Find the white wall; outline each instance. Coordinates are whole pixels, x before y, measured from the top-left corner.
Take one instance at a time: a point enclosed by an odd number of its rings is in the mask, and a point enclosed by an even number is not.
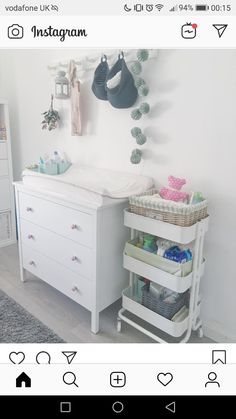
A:
[[[235,222],[236,206],[236,189],[234,177],[236,141],[236,51],[230,50],[161,50],[157,58],[145,64],[144,76],[151,90],[148,100],[152,108],[150,114],[142,119],[137,125],[143,127],[149,138],[144,147],[144,161],[138,166],[132,166],[129,161],[130,155],[136,143],[129,133],[134,124],[130,117],[130,110],[115,110],[108,103],[95,99],[90,88],[93,73],[88,73],[81,90],[81,107],[84,135],[80,137],[70,137],[69,101],[57,101],[55,105],[62,117],[62,128],[50,133],[41,131],[42,112],[48,108],[53,84],[46,66],[53,61],[79,57],[80,51],[47,50],[23,51],[0,51],[0,84],[1,96],[6,96],[10,101],[14,167],[15,178],[19,179],[22,168],[27,164],[37,162],[40,155],[55,148],[60,148],[66,151],[73,161],[124,171],[131,171],[153,176],[157,182],[165,184],[169,174],[187,178],[190,189],[202,191],[209,199],[209,212],[211,216],[210,229],[207,238],[205,251],[207,260],[206,273],[202,283],[204,298],[203,314],[208,331],[213,337],[213,329],[224,336],[223,340],[236,340],[235,314],[236,284],[234,269],[234,258],[236,254],[236,226]]]

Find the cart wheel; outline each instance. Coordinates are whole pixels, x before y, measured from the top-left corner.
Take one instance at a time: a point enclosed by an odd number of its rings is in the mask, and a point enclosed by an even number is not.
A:
[[[117,332],[120,333],[121,331],[122,326],[121,319],[118,318],[117,321]]]
[[[198,331],[197,329],[197,334],[200,339],[202,339],[204,335],[203,332],[203,328],[201,327],[199,327]]]

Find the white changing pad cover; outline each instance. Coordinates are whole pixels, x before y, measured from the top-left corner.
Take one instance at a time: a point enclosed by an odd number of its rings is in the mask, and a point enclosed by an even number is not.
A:
[[[23,183],[29,186],[38,188],[56,193],[65,195],[66,192],[74,194],[79,191],[79,198],[102,205],[104,202],[104,198],[121,199],[125,199],[132,195],[142,193],[153,187],[153,179],[149,177],[145,176],[119,172],[110,170],[91,167],[78,164],[73,164],[64,174],[53,176],[32,171],[34,170],[25,169],[22,175],[23,179]]]

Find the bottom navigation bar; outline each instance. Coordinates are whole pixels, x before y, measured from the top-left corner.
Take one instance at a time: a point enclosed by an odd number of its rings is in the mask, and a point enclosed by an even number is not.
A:
[[[236,396],[165,396],[122,396],[120,397],[110,396],[23,396],[0,396],[0,400],[1,412],[6,411],[10,415],[16,412],[21,413],[21,417],[28,418],[32,418],[32,414],[37,412],[37,416],[42,414],[56,418],[62,417],[77,418],[84,412],[86,412],[86,417],[90,417],[94,414],[103,418],[120,417],[130,418],[137,414],[137,417],[141,417],[150,412],[153,417],[185,417],[185,413],[188,412],[188,417],[192,414],[202,414],[204,407],[204,414],[219,417],[219,414],[226,411],[233,412],[235,408]]]

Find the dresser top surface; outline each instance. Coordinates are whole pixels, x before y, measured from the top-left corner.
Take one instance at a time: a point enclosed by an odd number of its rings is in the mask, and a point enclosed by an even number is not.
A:
[[[82,199],[78,196],[74,196],[69,192],[68,195],[55,192],[48,191],[42,190],[39,188],[33,188],[24,184],[21,180],[13,183],[16,189],[21,192],[29,194],[61,204],[69,206],[76,209],[84,208],[95,211],[100,211],[106,208],[113,206],[122,205],[127,204],[128,200],[126,199],[116,199],[108,198],[101,204],[94,202],[87,201]]]

